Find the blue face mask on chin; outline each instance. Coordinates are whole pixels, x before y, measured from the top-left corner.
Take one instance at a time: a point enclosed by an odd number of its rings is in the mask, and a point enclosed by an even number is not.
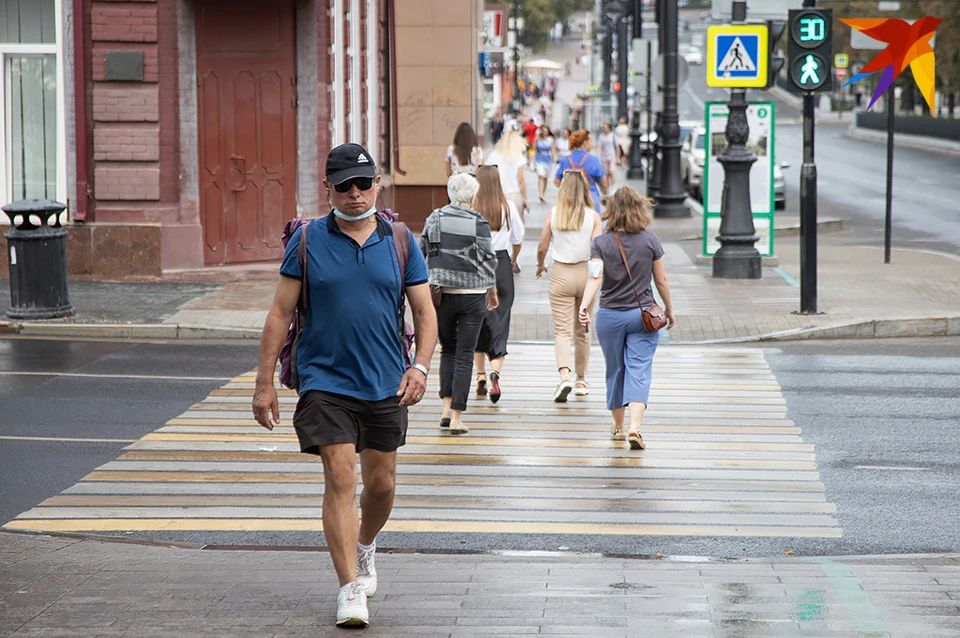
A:
[[[373,215],[377,212],[375,205],[369,209],[369,210],[362,214],[358,216],[350,216],[335,208],[333,210],[333,214],[340,219],[347,221],[359,221],[368,218]]]

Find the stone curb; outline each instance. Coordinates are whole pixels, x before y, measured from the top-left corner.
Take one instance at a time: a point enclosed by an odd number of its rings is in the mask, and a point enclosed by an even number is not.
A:
[[[947,316],[861,319],[750,336],[698,341],[672,341],[678,345],[698,345],[862,338],[894,338],[960,336],[960,315]],[[0,335],[7,334],[36,337],[185,340],[259,340],[261,330],[215,326],[175,324],[81,324],[0,321]],[[541,343],[526,340],[515,343]]]
[[[894,146],[916,150],[941,154],[954,157],[960,157],[960,142],[900,133],[894,135]],[[850,126],[844,136],[850,139],[886,144],[887,132]]]
[[[695,345],[812,340],[886,338],[929,337],[960,336],[960,315],[936,317],[915,317],[856,320],[841,322],[806,328],[801,328],[768,333],[761,335],[694,342],[688,342]]]
[[[216,326],[179,324],[128,324],[16,322],[0,321],[0,334],[14,334],[22,336],[44,337],[134,339],[153,339],[168,340],[172,339],[193,340],[213,339],[250,340],[260,340],[261,330]]]

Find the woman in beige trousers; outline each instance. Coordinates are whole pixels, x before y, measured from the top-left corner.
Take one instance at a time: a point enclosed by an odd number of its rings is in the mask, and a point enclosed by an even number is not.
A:
[[[577,397],[589,394],[586,376],[590,352],[590,338],[585,327],[578,321],[577,317],[588,276],[588,265],[592,240],[602,233],[602,222],[595,210],[588,183],[581,171],[571,170],[563,173],[556,206],[547,214],[538,247],[537,260],[538,266],[536,274],[538,278],[548,270],[545,261],[552,243],[553,271],[550,278],[549,294],[554,323],[556,360],[560,379],[554,395],[554,402],[565,403],[572,390]],[[574,361],[571,369],[570,337],[574,337]],[[571,378],[571,370],[576,374],[575,385]]]

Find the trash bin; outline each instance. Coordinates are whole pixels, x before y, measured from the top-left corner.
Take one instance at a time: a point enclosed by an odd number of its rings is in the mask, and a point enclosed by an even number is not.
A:
[[[74,314],[73,308],[69,301],[66,252],[66,231],[59,222],[59,215],[65,209],[65,205],[52,200],[23,200],[4,206],[3,210],[10,219],[10,228],[5,235],[7,240],[10,283],[11,305],[7,312],[8,317],[18,319],[39,319],[61,317]]]

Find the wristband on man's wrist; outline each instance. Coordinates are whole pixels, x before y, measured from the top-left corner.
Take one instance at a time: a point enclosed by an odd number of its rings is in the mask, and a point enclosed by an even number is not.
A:
[[[425,378],[428,377],[429,370],[424,366],[423,365],[418,363],[414,363],[411,367],[412,369],[416,369],[424,374]]]

